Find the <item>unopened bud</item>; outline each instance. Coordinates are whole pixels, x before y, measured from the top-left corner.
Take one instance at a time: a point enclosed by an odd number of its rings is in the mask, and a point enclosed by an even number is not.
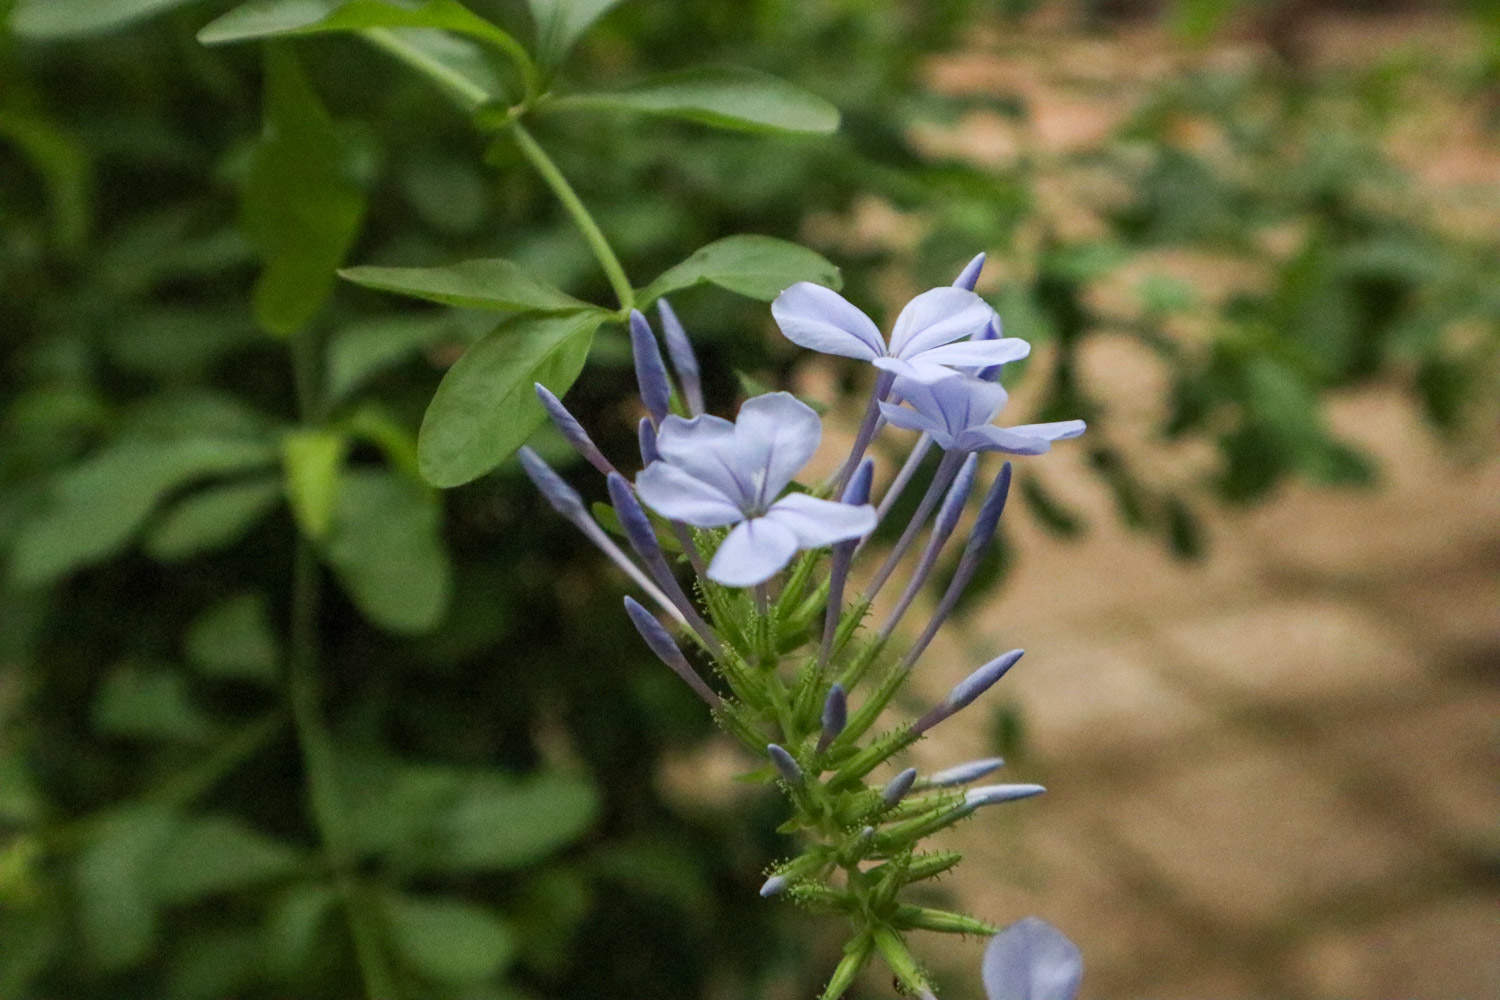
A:
[[[671,389],[665,366],[653,332],[645,316],[637,310],[632,310],[629,321],[631,342],[637,380],[642,400],[654,423],[659,425],[669,412]]]
[[[805,778],[802,770],[790,753],[778,744],[773,743],[767,745],[767,752],[774,765],[784,779],[791,784],[801,784]]]

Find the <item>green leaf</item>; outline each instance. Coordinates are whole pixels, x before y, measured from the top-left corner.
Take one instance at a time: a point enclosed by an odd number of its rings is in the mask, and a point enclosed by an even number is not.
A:
[[[515,452],[545,419],[545,413],[535,395],[534,384],[539,381],[561,396],[576,379],[587,358],[595,331],[605,316],[601,312],[589,312],[550,316],[521,316],[507,321],[468,350],[445,376],[425,414],[417,443],[422,476],[439,487],[459,486],[489,472]]]
[[[262,468],[274,460],[275,450],[269,442],[208,438],[159,441],[136,438],[121,441],[63,472],[52,484],[51,504],[24,525],[11,553],[10,578],[19,587],[47,583],[80,566],[101,561],[121,550],[169,491],[198,479]]]
[[[327,114],[291,53],[272,45],[266,51],[265,124],[262,136],[253,153],[241,203],[241,225],[265,263],[254,290],[253,307],[258,324],[274,334],[289,335],[302,328],[321,308],[333,289],[335,272],[357,234],[365,208],[365,197],[352,178],[348,144]]]
[[[185,641],[188,660],[206,674],[216,677],[275,683],[280,652],[264,594],[251,591],[239,594],[211,607],[199,615],[188,628]]]
[[[329,341],[326,362],[326,396],[331,401],[342,400],[374,377],[403,362],[421,350],[446,341],[457,341],[461,335],[461,329],[450,314],[439,313],[388,316],[349,325],[338,330]]]
[[[92,826],[90,843],[80,853],[73,874],[82,943],[95,963],[108,971],[134,965],[148,955],[155,942],[157,925],[154,901],[146,885],[147,874],[168,841],[177,819],[161,807],[135,805],[108,815]]]
[[[101,734],[132,739],[175,741],[201,745],[211,742],[217,732],[214,721],[191,701],[184,676],[169,667],[127,663],[116,668],[103,682],[94,698],[91,715],[93,728]]]
[[[11,26],[18,35],[40,39],[65,38],[105,32],[194,1],[192,0],[18,0],[11,16]]]
[[[423,869],[457,872],[518,868],[529,865],[577,839],[593,825],[599,815],[599,796],[592,782],[582,777],[562,773],[544,772],[521,779],[507,779],[487,774],[470,777],[433,825],[432,849],[424,852]]]
[[[248,480],[209,486],[176,502],[148,532],[142,546],[154,558],[168,563],[229,546],[239,539],[257,522],[277,506],[283,495],[281,480],[276,477],[259,477]]]
[[[620,0],[528,0],[536,31],[536,49],[540,63],[549,67],[556,66],[568,53],[581,35],[604,13],[617,4]]]
[[[163,851],[150,867],[149,884],[153,896],[160,904],[173,905],[191,902],[207,897],[253,887],[287,877],[301,870],[304,861],[300,851],[249,828],[233,818],[215,816],[189,819],[179,824],[166,840]]]
[[[556,314],[587,310],[603,312],[596,307],[566,294],[532,275],[511,261],[499,258],[470,260],[435,268],[357,267],[342,269],[339,276],[362,286],[448,305],[466,308]]]
[[[393,632],[413,634],[429,631],[442,621],[451,594],[452,570],[441,536],[441,502],[437,495],[424,486],[381,469],[360,469],[348,471],[343,478],[330,531],[323,546],[323,556],[357,606],[374,624]]]
[[[306,965],[319,949],[321,938],[339,897],[331,886],[320,883],[304,883],[290,887],[273,903],[267,912],[262,935],[262,949],[269,972],[279,978],[289,978]]]
[[[757,132],[827,133],[837,130],[840,114],[832,104],[792,83],[758,71],[740,67],[705,67],[655,76],[622,91],[573,93],[551,100],[544,106],[548,110],[571,110],[580,109],[634,112],[689,120],[720,128]]]
[[[479,981],[497,974],[510,962],[515,950],[514,937],[509,927],[478,906],[455,899],[432,899],[393,894],[385,900],[387,923],[396,950],[413,971],[427,978],[447,982],[466,983]]]
[[[0,112],[0,137],[8,138],[23,151],[46,185],[51,202],[54,237],[59,247],[74,248],[80,246],[89,232],[92,191],[92,165],[82,142],[51,121],[7,110]],[[23,8],[14,16],[19,19],[23,11],[51,10],[38,5]]]
[[[294,516],[302,532],[313,540],[321,540],[326,536],[331,524],[337,499],[340,477],[349,445],[348,439],[342,432],[320,428],[308,428],[289,432],[282,438],[282,454],[286,493]]]
[[[840,270],[816,252],[780,239],[758,235],[736,235],[717,240],[700,248],[686,259],[665,272],[639,293],[638,300],[642,308],[660,297],[703,282],[714,284],[741,295],[768,302],[790,285],[804,280],[836,289],[842,286]]]

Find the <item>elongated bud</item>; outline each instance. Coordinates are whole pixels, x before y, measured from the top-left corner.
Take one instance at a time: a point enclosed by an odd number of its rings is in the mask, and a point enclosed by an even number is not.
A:
[[[971,811],[982,807],[1030,797],[1044,793],[1045,787],[1034,784],[985,785],[965,792],[964,808]]]
[[[666,369],[654,335],[645,316],[637,310],[631,310],[629,324],[635,370],[642,400],[655,425],[659,425],[669,412],[671,389]]]
[[[961,288],[969,291],[973,291],[986,260],[986,254],[981,252],[974,257],[962,270],[953,283],[954,287]]]
[[[708,704],[716,709],[719,705],[720,699],[693,669],[667,631],[651,613],[631,597],[625,596],[624,603],[627,613],[640,635],[655,654]]]
[[[857,539],[835,544],[830,562],[828,594],[823,635],[819,652],[820,669],[828,663],[843,608],[843,596],[849,569],[855,553],[862,542]],[[873,459],[864,459],[852,474],[841,496],[842,502],[860,507],[869,502],[873,479]],[[820,741],[819,749],[826,749],[827,743]]]
[[[765,880],[759,891],[759,895],[764,898],[768,898],[783,892],[789,884],[789,880],[784,875],[773,875]]]
[[[616,470],[598,448],[581,425],[552,392],[540,383],[533,383],[536,393],[551,421],[581,456],[602,474],[607,475]]]
[[[971,761],[935,773],[925,780],[924,786],[940,788],[958,786],[978,780],[1003,766],[1004,760],[998,756]]]
[[[844,729],[848,719],[847,696],[843,686],[835,682],[831,687],[825,700],[821,715],[822,730],[818,744],[818,751],[823,752]]]
[[[979,457],[979,453],[971,453],[965,461],[948,492],[936,518],[932,538],[945,540],[950,536],[962,514],[972,487]],[[942,546],[939,541],[935,547]]]
[[[922,717],[914,726],[915,732],[922,733],[969,705],[1001,678],[1023,656],[1024,650],[1016,649],[996,658],[975,671],[953,688],[945,700]]]
[[[705,412],[699,367],[690,341],[680,321],[666,299],[662,298],[657,301],[658,310],[668,354],[682,390],[690,415],[696,416]]]
[[[547,502],[561,515],[575,524],[590,520],[586,507],[580,495],[569,485],[533,450],[524,446],[518,450],[518,456],[526,474]]]
[[[803,783],[804,777],[802,770],[790,753],[778,744],[773,743],[767,745],[766,750],[768,755],[783,778],[790,784],[796,785]]]
[[[643,467],[661,459],[657,445],[655,428],[650,418],[641,418],[638,428],[638,441]]]
[[[869,502],[873,479],[873,460],[865,459],[858,467],[852,476],[841,497],[841,501],[845,503],[860,506]]]
[[[910,791],[917,777],[917,772],[915,768],[907,768],[890,781],[882,792],[882,799],[886,807],[894,806]]]
[[[661,556],[659,543],[649,519],[626,479],[616,471],[608,475],[607,484],[612,503],[619,517],[622,528],[632,548],[650,564]]]

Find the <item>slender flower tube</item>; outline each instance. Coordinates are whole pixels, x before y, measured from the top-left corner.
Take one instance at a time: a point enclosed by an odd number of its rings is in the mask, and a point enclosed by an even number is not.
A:
[[[597,524],[590,515],[579,494],[574,490],[531,449],[522,446],[517,453],[524,470],[538,490],[553,508],[573,524],[640,587],[665,611],[685,627],[689,626],[686,617],[649,577],[643,573]]]
[[[1016,649],[1000,656],[976,670],[952,689],[944,701],[930,710],[913,725],[913,733],[924,734],[933,727],[969,705],[997,682],[1024,655],[1024,650]]]
[[[637,310],[632,310],[629,319],[630,335],[636,375],[641,397],[654,424],[659,428],[669,411],[670,407],[671,385],[655,337],[645,316]]]
[[[721,652],[720,642],[710,627],[702,618],[668,566],[648,517],[635,496],[627,480],[617,472],[611,472],[607,477],[607,484],[613,506],[617,513],[628,541],[664,591],[678,608],[707,648],[716,656]]]
[[[712,708],[717,709],[722,701],[693,669],[667,631],[653,615],[631,597],[625,596],[624,601],[625,609],[636,629],[653,652],[697,694]]]
[[[695,353],[680,321],[666,299],[662,297],[657,303],[658,310],[668,354],[682,390],[685,403],[691,416],[696,416],[705,411],[701,382],[701,377]]]
[[[533,383],[536,393],[551,421],[580,455],[602,474],[606,476],[617,471],[599,449],[581,425],[554,394],[540,383]]]
[[[863,543],[862,539],[855,541],[845,541],[834,546],[829,571],[829,585],[824,630],[819,652],[819,667],[827,666],[842,611],[844,588],[853,557]],[[841,498],[843,503],[863,507],[868,504],[873,480],[873,462],[865,459],[851,479]]]
[[[957,524],[972,488],[978,459],[978,454],[970,454],[965,460],[953,482],[935,520],[931,535],[905,590],[880,633],[883,638],[889,638],[926,581],[941,551]]]
[[[944,454],[928,488],[907,526],[866,590],[865,599],[872,600],[876,596],[904,556],[942,498],[965,460],[965,456],[962,452],[951,451]]]

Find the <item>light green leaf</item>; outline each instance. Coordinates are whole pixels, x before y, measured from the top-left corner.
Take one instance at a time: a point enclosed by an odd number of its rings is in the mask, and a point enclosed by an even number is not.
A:
[[[11,17],[11,25],[18,35],[36,38],[64,38],[99,33],[118,28],[178,6],[183,6],[194,0],[18,0]]]
[[[539,381],[561,396],[576,379],[587,358],[593,335],[605,315],[597,311],[544,317],[524,316],[508,320],[472,347],[446,374],[425,414],[418,441],[419,459],[423,477],[441,487],[458,486],[490,471],[516,451],[545,419],[545,413],[535,395],[534,384]]]
[[[94,963],[109,971],[133,965],[148,955],[156,939],[157,925],[154,901],[146,885],[147,872],[156,862],[176,825],[176,818],[161,807],[134,805],[109,815],[94,824],[90,841],[79,856],[73,873],[82,941]]]
[[[318,950],[322,934],[338,900],[338,895],[331,886],[321,883],[305,883],[290,887],[272,904],[267,913],[262,936],[262,952],[270,972],[279,978],[290,977],[305,965]]]
[[[836,289],[842,286],[840,270],[815,251],[780,239],[758,235],[737,235],[720,239],[706,245],[664,273],[638,294],[641,308],[658,298],[702,282],[711,283],[750,298],[770,301],[786,288],[800,281],[808,281]]]
[[[511,960],[515,951],[515,942],[510,928],[480,907],[460,900],[423,898],[393,894],[385,900],[387,923],[396,950],[413,971],[427,978],[447,982],[466,983],[479,981],[499,973]]]
[[[583,33],[604,13],[617,4],[620,0],[529,0],[529,5],[536,28],[536,48],[541,64],[551,67],[560,63]]]
[[[143,547],[152,557],[165,562],[181,560],[229,546],[242,537],[254,524],[275,508],[282,498],[282,483],[277,477],[258,477],[244,481],[209,486],[178,501],[151,527],[143,541]]]
[[[599,311],[596,307],[566,294],[504,258],[470,260],[435,268],[354,267],[340,270],[340,277],[363,286],[457,307],[521,312],[562,313],[586,310]]]
[[[422,633],[437,627],[445,614],[451,594],[452,570],[441,536],[441,500],[431,489],[381,469],[358,469],[347,472],[342,481],[332,525],[323,547],[324,557],[360,610],[375,624],[397,633]]]
[[[301,870],[305,861],[300,851],[254,830],[231,818],[213,816],[183,820],[166,840],[163,851],[150,866],[148,883],[154,899],[162,904],[173,905],[190,902],[206,897],[252,887],[287,877]]]
[[[135,739],[176,741],[199,745],[211,742],[218,731],[213,720],[192,702],[184,677],[170,667],[128,663],[118,667],[104,680],[95,696],[91,716],[94,729],[105,735]]]
[[[322,540],[330,528],[337,499],[340,476],[349,445],[348,439],[342,432],[320,428],[306,428],[287,433],[281,441],[286,494],[299,527],[312,540]]]
[[[134,438],[120,441],[61,474],[52,484],[50,505],[24,525],[11,553],[10,580],[21,587],[47,583],[82,565],[99,562],[121,550],[168,492],[198,479],[259,469],[274,461],[275,449],[269,442],[210,438],[157,441]]]
[[[435,817],[429,849],[423,851],[422,869],[457,872],[513,868],[529,865],[579,838],[598,819],[599,797],[593,784],[585,778],[562,773],[544,772],[521,779],[507,779],[492,775],[476,775],[469,779],[444,811]]]
[[[334,287],[334,274],[359,230],[366,199],[352,178],[348,145],[327,114],[290,52],[272,45],[266,50],[265,127],[253,154],[241,202],[241,225],[265,263],[254,290],[253,307],[258,324],[270,332],[288,336],[303,327],[322,307]]]
[[[199,615],[188,628],[185,641],[187,656],[192,664],[210,676],[264,682],[275,682],[280,653],[264,594],[252,591],[239,594],[211,607]]]
[[[370,379],[403,362],[423,349],[447,341],[459,341],[462,331],[449,314],[438,313],[388,316],[349,325],[337,331],[330,340],[327,352],[326,377],[326,395],[331,400],[342,400]]]
[[[632,112],[685,119],[720,128],[758,132],[827,133],[837,130],[840,112],[824,99],[780,78],[742,67],[707,67],[660,75],[621,91],[574,93],[553,99],[544,106],[549,110],[595,110]]]

